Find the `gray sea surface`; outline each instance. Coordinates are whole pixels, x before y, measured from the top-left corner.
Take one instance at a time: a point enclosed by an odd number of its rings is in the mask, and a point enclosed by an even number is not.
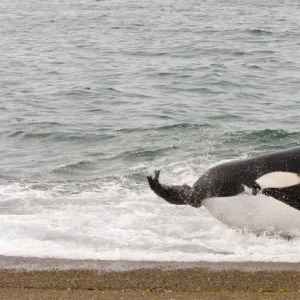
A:
[[[298,1],[219,0],[157,1],[84,1],[14,1],[2,0],[0,6],[1,17],[0,30],[0,122],[1,126],[0,169],[0,254],[48,257],[106,259],[201,260],[287,260],[300,258],[299,240],[294,241],[293,258],[284,248],[282,240],[276,240],[272,252],[262,254],[261,249],[270,242],[268,238],[251,236],[229,229],[209,215],[205,209],[182,208],[171,206],[155,196],[147,186],[146,175],[155,168],[162,168],[162,180],[172,184],[186,183],[191,184],[208,168],[220,162],[243,157],[249,157],[299,145],[300,85],[300,9]],[[225,239],[221,244],[219,235]]]

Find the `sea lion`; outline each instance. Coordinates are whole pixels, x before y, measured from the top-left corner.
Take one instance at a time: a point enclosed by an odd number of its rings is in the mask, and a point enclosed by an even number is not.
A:
[[[252,158],[235,160],[218,165],[210,169],[198,179],[192,187],[187,185],[173,186],[169,186],[159,183],[160,170],[155,171],[154,177],[148,175],[147,177],[150,188],[160,197],[173,204],[180,205],[190,205],[197,208],[201,206],[204,199],[210,198],[235,196],[245,191],[247,187],[251,189],[253,195],[262,194],[272,197],[300,211],[300,147],[293,148]]]

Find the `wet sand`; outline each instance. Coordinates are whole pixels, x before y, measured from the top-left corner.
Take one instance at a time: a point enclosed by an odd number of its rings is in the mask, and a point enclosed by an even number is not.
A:
[[[0,299],[133,299],[278,299],[300,299],[300,263],[256,263],[252,262],[238,263],[213,263],[205,262],[187,263],[163,262],[98,261],[88,260],[83,261],[9,257],[1,256],[0,261]]]

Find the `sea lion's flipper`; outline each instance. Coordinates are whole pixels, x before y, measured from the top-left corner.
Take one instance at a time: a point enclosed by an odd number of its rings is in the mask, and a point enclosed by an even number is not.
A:
[[[155,194],[164,199],[168,202],[172,204],[180,205],[184,205],[188,203],[187,202],[191,195],[193,190],[190,186],[186,185],[178,186],[169,186],[161,184],[159,181],[160,170],[155,170],[154,173],[154,178],[151,176],[147,176],[148,182],[150,187],[154,192]]]
[[[288,172],[272,172],[264,175],[260,177],[255,181],[262,190],[264,189],[271,188],[285,188],[293,186],[300,184],[300,174],[296,173]]]

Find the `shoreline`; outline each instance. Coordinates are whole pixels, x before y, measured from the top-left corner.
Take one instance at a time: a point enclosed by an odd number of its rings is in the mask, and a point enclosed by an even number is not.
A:
[[[254,262],[164,262],[123,261],[77,260],[0,256],[0,289],[1,299],[54,299],[83,299],[255,299],[259,296],[265,299],[278,299],[286,294],[287,299],[300,299],[300,263]]]
[[[207,269],[213,271],[227,271],[236,270],[246,272],[273,271],[289,271],[300,272],[300,262],[270,262],[248,261],[241,262],[237,261],[224,261],[216,262],[204,261],[188,262],[166,261],[141,261],[119,260],[113,260],[73,259],[51,258],[26,257],[18,256],[6,256],[0,255],[0,270],[10,269],[11,270],[37,271],[46,270],[91,270],[98,271],[102,273],[107,272],[121,272],[144,269],[152,269],[169,271],[183,269]]]

